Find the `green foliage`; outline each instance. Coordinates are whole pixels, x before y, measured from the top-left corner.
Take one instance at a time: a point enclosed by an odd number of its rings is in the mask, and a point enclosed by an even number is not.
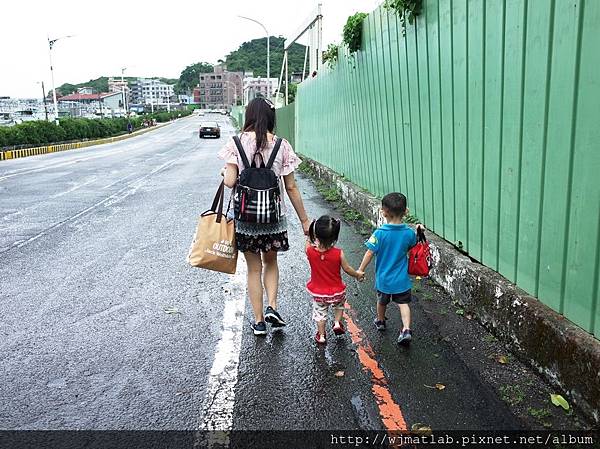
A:
[[[289,98],[287,102],[292,103],[296,100],[295,99],[297,93],[297,89],[298,85],[294,83],[290,83],[288,87]]]
[[[330,68],[332,68],[337,63],[339,51],[339,45],[333,43],[328,45],[327,49],[323,53],[323,63],[327,63]]]
[[[393,10],[400,18],[403,36],[405,35],[406,29],[406,19],[412,26],[417,16],[422,12],[422,0],[386,0],[383,6],[387,9]]]
[[[208,73],[213,72],[213,67],[211,64],[204,62],[197,62],[199,63],[192,64],[186,67],[181,73],[179,79],[176,83],[174,88],[175,94],[191,94],[194,87],[196,87],[199,82],[199,75],[202,73]]]
[[[83,118],[63,118],[58,121],[60,125],[56,126],[54,122],[40,121],[29,121],[9,127],[0,127],[0,148],[41,146],[58,143],[108,137],[126,133],[128,123],[132,124],[134,129],[140,128],[143,124],[144,120],[153,119],[159,122],[165,122],[175,118],[186,116],[193,112],[189,109],[179,111],[163,112],[128,118],[115,118],[89,119]]]
[[[350,51],[350,53],[354,53],[361,49],[362,32],[362,28],[364,20],[368,14],[359,12],[349,17],[343,29],[343,41],[346,45]]]
[[[227,55],[226,60],[227,70],[232,71],[251,71],[256,76],[266,77],[266,37],[245,42],[236,50]],[[270,37],[270,47],[271,77],[275,77],[280,73],[283,61],[283,45],[286,38],[280,37]],[[296,43],[290,47],[288,54],[288,69],[290,73],[302,71],[304,64],[305,46]]]
[[[500,387],[501,398],[510,405],[515,406],[520,404],[525,398],[525,394],[522,389],[519,385],[507,385]]]

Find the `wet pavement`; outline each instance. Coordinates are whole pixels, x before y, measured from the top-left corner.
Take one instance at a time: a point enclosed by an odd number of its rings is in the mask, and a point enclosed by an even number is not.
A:
[[[375,302],[372,266],[366,282],[359,284],[348,277],[348,334],[335,338],[331,332],[326,347],[315,346],[310,299],[304,288],[308,275],[302,232],[296,216],[289,217],[291,250],[280,257],[281,280],[279,310],[289,323],[284,332],[255,337],[249,329],[252,313],[245,299],[244,264],[240,256],[237,274],[232,276],[190,268],[185,259],[198,215],[208,207],[221,178],[217,174],[223,163],[215,155],[233,129],[226,117],[218,115],[223,138],[198,140],[199,117],[185,118],[148,134],[112,144],[0,163],[0,339],[0,429],[15,429],[340,430],[407,428],[421,422],[434,429],[503,430],[574,426],[577,416],[564,416],[543,398],[552,390],[537,376],[513,358],[470,317],[457,313],[450,300],[432,281],[418,281],[413,309],[414,340],[409,349],[395,344],[400,321],[398,309],[388,308],[388,331],[381,333],[374,328]],[[342,215],[333,205],[324,201],[310,179],[298,176],[308,214],[315,218],[323,214]],[[362,258],[364,237],[349,223],[343,224],[339,244],[355,268]],[[496,361],[505,354],[508,364]]]

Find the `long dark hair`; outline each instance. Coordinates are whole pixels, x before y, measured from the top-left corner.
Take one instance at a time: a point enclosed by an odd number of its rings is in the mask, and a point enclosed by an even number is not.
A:
[[[338,239],[341,225],[340,220],[327,215],[323,215],[317,220],[312,222],[309,228],[309,237],[311,242],[314,243],[317,239],[322,248],[327,249],[335,245]]]
[[[261,97],[250,101],[246,108],[245,115],[245,122],[243,127],[243,131],[254,131],[256,135],[256,151],[258,152],[267,145],[267,132],[273,133],[276,122],[275,107],[271,101]]]

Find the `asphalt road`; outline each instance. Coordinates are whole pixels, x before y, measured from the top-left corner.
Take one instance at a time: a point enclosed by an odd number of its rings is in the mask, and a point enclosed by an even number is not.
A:
[[[329,341],[325,348],[316,348],[310,301],[304,289],[309,271],[303,252],[303,237],[296,216],[289,217],[291,250],[281,257],[280,313],[290,321],[284,332],[257,339],[250,331],[251,310],[245,299],[243,259],[239,259],[238,274],[231,276],[190,268],[185,259],[198,215],[208,207],[220,180],[217,151],[234,130],[225,116],[216,116],[222,127],[222,139],[197,139],[198,117],[182,119],[150,133],[117,143],[0,163],[0,429],[123,429],[236,430],[268,429],[352,430],[385,429],[397,424],[425,423],[435,429],[520,429],[522,424],[480,375],[463,362],[435,323],[414,305],[415,339],[410,349],[397,347],[398,312],[389,310],[390,329],[382,335],[373,328],[375,302],[370,281],[360,285],[347,278],[352,333]],[[355,267],[362,256],[364,237],[345,224],[339,243]],[[308,180],[299,181],[310,217],[333,212]],[[431,388],[437,382],[446,386],[442,392]]]

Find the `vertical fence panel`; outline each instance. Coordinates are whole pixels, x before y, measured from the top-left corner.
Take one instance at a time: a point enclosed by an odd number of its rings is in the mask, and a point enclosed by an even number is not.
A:
[[[467,161],[467,180],[468,201],[467,208],[468,250],[471,255],[478,260],[482,260],[482,222],[483,200],[482,196],[483,188],[483,143],[482,138],[485,126],[483,112],[485,98],[484,89],[485,72],[484,57],[485,3],[478,0],[469,0],[468,5],[467,28],[468,32],[467,49],[467,75],[466,88],[468,93],[467,114],[467,140],[468,144]]]
[[[586,326],[599,335],[600,320],[598,314],[598,279],[600,271],[599,261],[600,241],[600,184],[598,177],[600,170],[600,81],[599,73],[600,63],[600,35],[597,30],[600,19],[600,2],[586,0],[582,18],[579,75],[578,81],[576,119],[573,131],[572,164],[570,212],[566,264],[564,312],[571,320]]]
[[[569,169],[571,162],[571,130],[574,125],[575,81],[579,53],[577,47],[580,19],[579,3],[574,9],[571,1],[559,1],[555,13],[552,67],[548,117],[548,131],[543,199],[542,234],[540,252],[539,295],[549,305],[562,314],[563,310],[562,296],[564,259],[566,244],[567,219],[569,212],[568,200],[570,181]]]
[[[538,252],[531,249],[537,248],[538,236],[541,230],[539,212],[541,205],[541,184],[543,177],[543,167],[546,123],[550,82],[551,42],[553,30],[553,6],[549,8],[544,2],[529,1],[527,15],[536,19],[527,21],[527,32],[524,89],[527,94],[527,100],[523,106],[523,138],[521,168],[522,172],[521,183],[518,254],[518,269],[516,281],[526,290],[535,293],[537,289],[538,275],[537,268],[539,264]]]
[[[442,93],[441,88],[440,67],[439,60],[440,56],[439,47],[439,21],[438,0],[428,2],[425,16],[428,38],[427,43],[428,51],[429,89],[430,93],[429,102],[432,168],[432,190],[433,202],[432,221],[429,225],[431,229],[440,234],[444,234],[444,183],[442,153],[442,134],[441,97]]]
[[[352,181],[378,195],[397,189],[408,195],[412,211],[448,241],[462,241],[469,254],[509,278],[554,309],[596,335],[600,332],[599,283],[600,259],[600,183],[596,182],[600,166],[600,83],[597,70],[600,65],[600,2],[589,0],[424,0],[423,13],[414,25],[406,24],[406,37],[402,33],[398,16],[381,8],[368,16],[364,24],[361,50],[348,58],[341,49],[337,65],[300,84],[295,107],[278,110],[279,134],[294,133],[297,150],[343,173]],[[296,130],[284,123],[296,122]]]
[[[486,72],[485,88],[486,96],[484,111],[485,117],[483,167],[484,176],[483,207],[483,233],[482,263],[497,270],[498,264],[498,233],[500,186],[500,178],[502,135],[502,120],[504,81],[504,56],[505,6],[503,2],[485,2],[486,10],[485,60]]]
[[[454,100],[452,68],[453,63],[452,44],[452,1],[439,0],[440,12],[440,47],[441,63],[440,70],[442,82],[442,109],[443,137],[442,141],[444,180],[443,200],[445,205],[444,210],[444,220],[445,226],[443,235],[452,242],[456,242],[455,217],[455,199],[454,125]]]

